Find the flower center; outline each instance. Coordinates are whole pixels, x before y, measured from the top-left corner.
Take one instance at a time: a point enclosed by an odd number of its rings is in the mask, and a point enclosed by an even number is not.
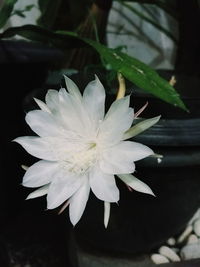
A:
[[[87,149],[85,149],[80,151],[76,151],[73,153],[71,153],[70,157],[67,161],[66,159],[67,165],[68,172],[69,171],[78,174],[82,174],[86,172],[96,163],[97,159],[97,144],[95,143],[89,143]]]

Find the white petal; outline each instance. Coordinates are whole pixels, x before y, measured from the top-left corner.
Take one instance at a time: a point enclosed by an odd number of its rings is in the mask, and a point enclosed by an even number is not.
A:
[[[41,159],[43,159],[51,161],[67,161],[65,160],[72,158],[70,157],[74,155],[74,153],[78,153],[84,150],[88,149],[89,145],[88,144],[83,142],[81,138],[77,137],[77,135],[72,132],[65,131],[66,135],[65,137],[20,137],[14,140],[15,141],[19,143],[31,154]]]
[[[68,105],[72,98],[71,98],[69,93],[67,92],[65,88],[61,88],[58,93],[59,100],[60,104],[64,105]]]
[[[42,110],[46,112],[52,113],[51,112],[47,105],[42,101],[36,98],[34,98],[35,101],[40,108]]]
[[[46,184],[50,183],[54,177],[55,173],[59,170],[59,164],[56,162],[42,160],[37,162],[36,163],[29,167],[25,174],[23,178],[23,186],[30,187],[39,187]]]
[[[60,112],[59,117],[61,118],[63,125],[69,129],[77,132],[81,134],[83,134],[88,131],[90,131],[90,126],[91,122],[90,121],[87,113],[82,103],[69,94],[67,93],[65,89],[60,89],[59,94],[60,108]]]
[[[59,110],[59,104],[58,95],[58,91],[53,89],[52,89],[48,90],[48,91],[45,97],[45,100],[48,107],[52,113],[57,114],[57,113]]]
[[[134,172],[135,168],[135,166],[133,162],[144,158],[153,154],[155,153],[148,147],[139,143],[128,141],[123,141],[125,142],[120,142],[120,143],[103,151],[102,158],[100,161],[100,167],[102,171],[111,174],[119,174],[130,173]]]
[[[57,121],[67,129],[70,130],[76,131],[82,133],[84,133],[88,128],[86,124],[88,121],[87,122],[87,117],[85,115],[86,113],[83,108],[82,102],[78,99],[72,94],[68,94],[64,88],[60,88],[59,92],[55,90],[49,90],[46,95],[46,101],[47,105],[55,117]]]
[[[121,158],[121,160],[133,161],[137,161],[154,154],[153,150],[148,147],[147,146],[136,142],[128,141],[123,141],[118,144],[108,149],[108,152],[111,151],[110,154],[116,155],[116,156]]]
[[[139,192],[149,194],[155,196],[153,192],[149,186],[137,178],[132,175],[128,174],[124,174],[120,175],[117,175],[122,181],[135,190]]]
[[[110,215],[110,203],[108,202],[104,202],[104,225],[106,229],[109,221]]]
[[[133,114],[134,116],[133,109],[131,108],[129,108],[126,113],[123,114],[123,116],[116,117],[116,119],[115,120],[104,123],[104,120],[101,127],[100,125],[100,140],[106,144],[114,145],[115,144],[122,140],[124,132],[128,130],[126,129],[129,129],[133,121]]]
[[[51,161],[55,161],[59,159],[58,157],[52,149],[52,148],[49,143],[48,138],[43,138],[32,136],[26,136],[22,137],[19,137],[13,140],[14,141],[18,143],[30,154],[40,159],[48,160]]]
[[[70,203],[69,210],[70,220],[73,225],[77,225],[76,224],[80,219],[84,211],[88,200],[90,189],[90,188],[88,180],[87,178],[85,182],[70,199]]]
[[[26,199],[26,200],[35,198],[40,197],[47,194],[49,189],[49,184],[48,184],[44,186],[43,186],[29,194]]]
[[[96,196],[98,198],[101,200],[109,202],[117,202],[119,199],[119,191],[116,185],[114,175],[108,174],[103,173],[99,168],[100,167],[95,166],[90,172],[89,175],[90,181],[90,185],[93,192]]]
[[[80,117],[78,111],[80,103],[75,100],[64,88],[61,88],[59,91],[60,114],[58,114],[58,116],[60,119],[62,123],[67,129],[74,130],[79,130],[79,129],[82,124],[81,118],[82,118],[80,113]]]
[[[25,118],[27,123],[35,133],[42,137],[49,136],[59,136],[62,130],[60,126],[57,122],[52,116],[51,114],[40,110],[35,110],[27,113],[26,118]]]
[[[64,75],[66,86],[69,93],[75,98],[80,101],[82,100],[82,96],[77,86],[71,79]]]
[[[109,158],[109,162],[106,156],[101,162],[100,160],[100,167],[103,172],[110,174],[118,174],[129,173],[133,173],[135,170],[135,164],[133,162],[129,162],[125,160],[122,161],[122,160],[115,155],[115,157],[111,158]]]
[[[76,175],[71,173],[65,173],[67,174],[63,174],[58,177],[52,182],[50,186],[49,191],[47,198],[47,208],[49,209],[53,209],[59,206],[65,201],[73,195],[80,187],[84,181],[84,178],[86,177]]]
[[[125,131],[127,131],[130,127],[133,121],[134,115],[133,109],[129,108],[129,104],[130,98],[129,96],[125,97],[115,101],[111,106],[105,117],[105,118],[100,127],[100,133],[99,131],[102,141],[107,141],[105,142],[116,143],[120,141]]]
[[[133,162],[133,157],[132,159],[131,155],[127,155],[126,151],[123,150],[118,148],[118,145],[114,147],[106,150],[106,151],[103,152],[102,158],[99,163],[102,171],[109,174],[116,174],[133,173],[135,170],[135,165]]]
[[[83,100],[85,107],[88,111],[89,116],[90,115],[92,122],[98,125],[99,121],[103,119],[104,115],[105,105],[105,92],[104,88],[102,84],[99,80],[97,76],[95,76],[95,80],[89,83],[86,87],[83,94]]]
[[[121,142],[118,147],[118,149],[123,151],[125,157],[125,154],[128,158],[129,157],[133,159],[133,161],[137,161],[145,158],[149,156],[154,154],[153,150],[147,146],[136,142],[128,141],[124,141],[126,142]]]
[[[127,113],[125,112],[129,109],[130,97],[131,96],[128,96],[124,97],[120,99],[114,101],[110,107],[107,113],[106,112],[105,120],[110,119],[108,120],[112,120],[114,119],[122,114]]]
[[[158,117],[155,117],[148,119],[142,121],[138,123],[132,127],[127,131],[125,132],[123,136],[123,140],[131,138],[137,135],[151,127],[159,121],[160,117],[161,116],[156,116]]]

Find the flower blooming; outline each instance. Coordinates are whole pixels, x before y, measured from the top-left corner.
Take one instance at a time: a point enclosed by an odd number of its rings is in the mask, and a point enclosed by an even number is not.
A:
[[[150,188],[140,180],[130,174],[135,171],[135,166],[134,162],[154,154],[154,152],[148,147],[139,143],[131,141],[123,141],[127,138],[134,135],[135,126],[131,127],[134,117],[134,113],[133,109],[129,107],[130,96],[124,97],[113,102],[105,116],[105,91],[103,86],[97,77],[87,85],[82,96],[73,81],[65,77],[68,92],[63,87],[59,91],[53,90],[49,90],[46,95],[45,102],[35,99],[40,109],[28,112],[26,116],[26,121],[30,128],[39,136],[29,136],[19,137],[14,140],[23,146],[26,151],[40,160],[28,168],[23,178],[23,185],[27,187],[40,187],[28,196],[29,199],[41,196],[47,194],[47,209],[54,209],[67,201],[69,205],[69,211],[70,219],[73,225],[77,223],[83,214],[89,195],[91,189],[98,199],[105,202],[104,224],[107,225],[109,217],[110,203],[119,201],[119,191],[116,185],[114,174],[116,175],[131,188],[144,193],[153,194]]]

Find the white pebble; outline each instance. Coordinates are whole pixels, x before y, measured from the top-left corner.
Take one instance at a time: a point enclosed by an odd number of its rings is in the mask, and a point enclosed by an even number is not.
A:
[[[192,225],[188,225],[183,232],[179,237],[177,240],[177,244],[178,242],[179,244],[183,242],[183,240],[184,242],[186,238],[192,233],[193,229]]]
[[[194,244],[191,244],[184,246],[181,250],[180,254],[182,259],[185,260],[194,259],[199,258],[200,254],[200,241]]]
[[[154,253],[156,254],[152,254],[151,256],[151,260],[156,264],[170,263],[169,262],[169,261],[165,256],[158,254]]]
[[[172,237],[168,239],[167,242],[168,245],[173,246],[177,243],[176,242],[175,238]]]
[[[159,252],[160,254],[166,257],[170,260],[174,262],[176,262],[180,261],[180,257],[170,248],[166,246],[162,246],[161,248],[160,246]]]
[[[198,237],[194,234],[192,234],[188,237],[187,244],[193,244],[198,242]]]
[[[196,235],[200,237],[200,219],[196,219],[198,220],[194,221],[193,228]]]

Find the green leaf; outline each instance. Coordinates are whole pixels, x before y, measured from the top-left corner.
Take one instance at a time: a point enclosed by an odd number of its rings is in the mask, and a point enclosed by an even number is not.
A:
[[[120,51],[113,49],[107,47],[95,41],[90,39],[82,38],[73,32],[61,31],[53,32],[37,26],[31,25],[26,25],[21,27],[16,27],[10,28],[4,32],[0,34],[0,39],[12,37],[18,34],[22,36],[31,40],[38,41],[49,44],[66,49],[69,48],[84,46],[81,40],[93,47],[100,55],[112,68],[114,70],[121,73],[124,77],[138,86],[138,87],[143,89],[157,97],[169,103],[179,107],[186,111],[188,111],[186,107],[180,98],[179,94],[176,91],[166,80],[159,76],[157,72],[142,62]]]
[[[61,34],[58,32],[53,32],[41,27],[33,25],[23,25],[25,26],[16,27],[12,27],[8,29],[2,33],[0,33],[0,39],[10,38],[16,35],[19,35],[30,40],[39,42],[54,46],[59,48],[66,49],[78,47],[81,47],[85,45],[81,40],[77,38],[75,33],[71,32],[66,32],[66,34],[65,35]]]
[[[18,0],[4,0],[4,2],[3,6],[0,11],[0,28],[1,28],[5,25],[7,21],[10,17],[13,10],[14,6],[17,1]]]
[[[58,0],[54,1],[50,0],[39,0],[38,3],[39,7],[41,11],[41,15],[37,22],[39,26],[45,27],[47,29],[51,29],[53,24],[54,24],[55,20],[57,17],[59,8],[60,8],[62,1],[63,0]]]
[[[113,69],[119,72],[126,78],[130,81],[137,85],[138,87],[171,104],[179,107],[186,111],[188,111],[182,100],[181,100],[179,95],[176,91],[175,88],[170,85],[168,81],[159,76],[158,73],[147,65],[135,58],[131,57],[124,53],[107,47],[101,44],[89,39],[83,38],[83,40],[96,49],[103,59],[109,63]]]

